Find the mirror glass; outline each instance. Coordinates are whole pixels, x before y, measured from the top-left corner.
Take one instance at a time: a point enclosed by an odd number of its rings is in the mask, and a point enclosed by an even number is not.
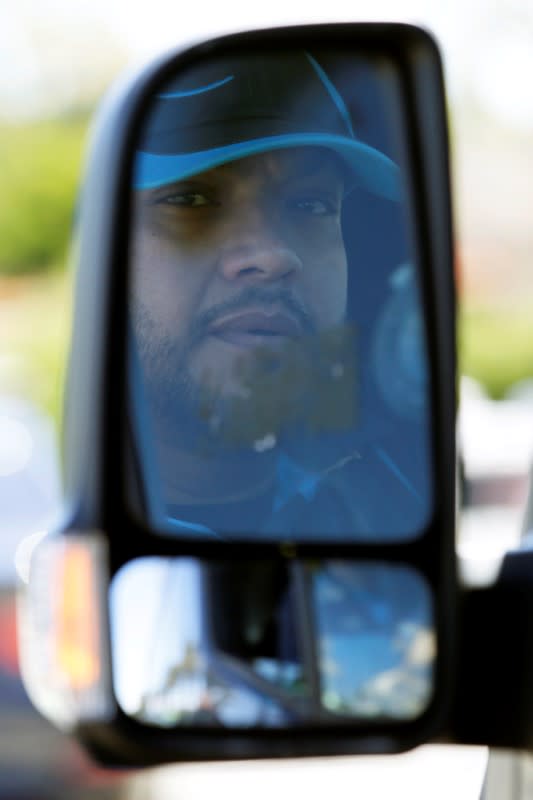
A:
[[[397,67],[384,58],[341,50],[238,51],[203,57],[176,72],[151,98],[134,150],[130,241],[129,358],[130,413],[138,463],[130,489],[131,506],[158,532],[174,536],[236,540],[342,542],[409,540],[424,533],[432,512],[432,471],[427,347],[420,295],[416,218],[413,209],[407,134]]]
[[[289,727],[305,724],[337,724],[357,720],[376,722],[414,719],[422,713],[431,699],[435,653],[435,630],[431,596],[423,579],[412,568],[375,562],[318,561],[308,562],[210,562],[187,558],[148,557],[131,561],[114,576],[110,590],[113,678],[116,697],[124,712],[143,722],[161,727],[184,725]]]

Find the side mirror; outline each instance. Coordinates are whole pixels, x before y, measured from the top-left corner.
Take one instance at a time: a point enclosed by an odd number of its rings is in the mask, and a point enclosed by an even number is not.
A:
[[[77,296],[64,429],[65,522],[34,550],[29,584],[22,600],[23,666],[29,691],[44,715],[73,731],[105,763],[144,764],[189,760],[399,751],[438,736],[450,707],[456,593],[454,544],[455,412],[454,294],[445,106],[440,57],[431,37],[409,26],[347,24],[248,32],[210,41],[159,60],[111,95],[95,129],[79,219]]]

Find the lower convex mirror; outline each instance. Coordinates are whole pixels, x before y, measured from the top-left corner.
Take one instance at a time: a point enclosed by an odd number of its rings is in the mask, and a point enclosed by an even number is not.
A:
[[[288,566],[281,561],[228,562],[186,558],[148,557],[131,561],[117,572],[110,587],[110,607],[114,691],[124,712],[142,722],[161,727],[200,725],[242,728],[252,726],[283,728],[305,724],[336,724],[360,720],[366,723],[415,719],[425,711],[432,696],[435,653],[435,623],[430,592],[421,576],[411,568],[378,562],[296,561]]]

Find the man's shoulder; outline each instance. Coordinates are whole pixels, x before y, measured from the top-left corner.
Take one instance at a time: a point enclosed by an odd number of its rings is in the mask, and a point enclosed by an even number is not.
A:
[[[301,535],[308,535],[314,538],[330,538],[337,537],[341,540],[359,538],[397,538],[420,519],[425,505],[423,490],[406,470],[401,467],[389,452],[381,448],[372,447],[364,450],[355,450],[337,459],[321,470],[308,470],[285,455],[280,459],[278,474],[278,487],[273,506],[273,521],[285,519],[287,526],[298,527]]]

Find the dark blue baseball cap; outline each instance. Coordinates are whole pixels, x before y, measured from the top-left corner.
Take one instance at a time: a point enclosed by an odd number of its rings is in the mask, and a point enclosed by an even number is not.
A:
[[[175,182],[238,159],[274,150],[306,146],[326,148],[336,153],[350,172],[351,182],[375,194],[393,200],[399,199],[399,171],[397,165],[381,152],[358,139],[354,131],[346,104],[324,70],[311,54],[301,51],[288,54],[261,54],[213,60],[190,69],[171,82],[158,94],[142,131],[134,168],[133,186],[137,189],[151,189]]]

